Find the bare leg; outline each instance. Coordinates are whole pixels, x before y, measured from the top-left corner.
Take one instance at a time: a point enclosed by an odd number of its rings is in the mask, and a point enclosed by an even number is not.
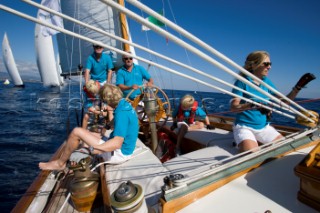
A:
[[[189,127],[189,130],[195,130],[204,128],[204,123],[199,121],[197,121]]]
[[[181,126],[178,133],[177,139],[176,150],[177,154],[179,154],[181,153],[177,153],[180,152],[181,144],[182,140],[187,132],[188,132],[188,126],[186,125],[181,125]]]
[[[244,140],[238,145],[239,147],[239,151],[242,152],[253,149],[258,147],[258,143],[255,141],[251,140],[247,139],[249,140]]]
[[[79,127],[74,129],[73,130],[70,134],[66,145],[63,153],[60,157],[60,158],[54,161],[46,162],[48,163],[40,162],[39,164],[39,168],[43,170],[62,170],[66,167],[66,163],[70,156],[72,152],[78,148],[81,139],[84,142],[89,145],[95,145],[99,143],[100,137],[91,133],[87,130]]]
[[[283,138],[283,135],[279,134],[272,142],[273,142],[282,138]]]
[[[110,123],[113,119],[113,111],[114,111],[112,107],[108,106],[106,108],[108,112],[108,119]]]
[[[83,118],[82,127],[82,128],[87,129],[89,118],[88,112],[87,114],[86,112]]]

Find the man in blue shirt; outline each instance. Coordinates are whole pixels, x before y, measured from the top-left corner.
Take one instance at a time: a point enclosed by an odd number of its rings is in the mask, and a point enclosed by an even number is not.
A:
[[[138,129],[139,127],[137,114],[130,104],[123,97],[123,95],[120,89],[113,85],[107,84],[102,88],[101,99],[114,108],[114,131],[111,133],[109,138],[99,136],[83,128],[75,128],[70,134],[65,146],[64,152],[59,159],[48,162],[39,162],[39,168],[43,170],[62,170],[66,167],[66,163],[73,151],[77,149],[81,141],[86,144],[84,146],[90,148],[85,148],[89,154],[106,154],[107,159],[104,159],[112,163],[120,163],[129,160],[135,148],[138,135]]]
[[[126,55],[122,55],[122,60],[124,64],[117,72],[116,81],[116,85],[123,91],[124,97],[128,97],[127,96],[132,90],[136,91],[132,92],[129,98],[133,101],[137,96],[141,94],[141,92],[138,88],[143,85],[143,80],[147,80],[148,81],[147,86],[152,86],[153,84],[153,80],[150,75],[142,66],[134,64],[133,62],[133,58]]]
[[[85,78],[85,84],[91,79],[100,82],[101,85],[103,85],[107,82],[107,83],[111,83],[112,75],[112,69],[114,68],[111,57],[103,52],[103,47],[98,45],[93,45],[94,51],[88,58],[87,60],[85,72],[84,76]]]

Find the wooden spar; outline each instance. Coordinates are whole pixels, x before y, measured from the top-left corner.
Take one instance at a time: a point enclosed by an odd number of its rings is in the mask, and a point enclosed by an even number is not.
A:
[[[320,140],[311,141],[308,143],[302,144],[298,147],[286,151],[277,155],[272,158],[268,158],[263,161],[258,162],[255,164],[249,167],[234,173],[224,178],[214,181],[209,184],[207,184],[203,187],[198,188],[185,194],[181,194],[181,196],[176,196],[168,197],[169,199],[165,201],[166,195],[165,198],[161,198],[162,212],[169,213],[178,211],[213,191],[235,179],[243,175],[269,161],[275,159],[282,157],[294,151],[301,149],[318,144]]]
[[[175,74],[191,80],[202,84],[227,94],[231,95],[231,96],[240,98],[250,103],[254,103],[277,113],[292,119],[296,118],[295,117],[291,115],[285,113],[271,108],[264,105],[264,106],[251,100],[235,94],[229,91],[213,85],[202,81],[200,80],[172,69],[141,57],[135,55],[129,54],[126,52],[113,47],[94,40],[87,37],[83,36],[53,25],[35,18],[12,9],[2,5],[0,5],[0,9],[7,11],[39,24],[43,25],[61,32],[78,38],[87,41],[91,43],[98,44],[103,47],[114,51],[121,54],[125,54],[129,56],[134,57],[138,60],[142,61],[146,63]],[[305,118],[313,123],[314,121],[296,110],[295,110],[298,115],[301,115],[301,117]]]
[[[103,2],[110,6],[111,6],[126,14],[135,20],[153,30],[159,34],[168,38],[177,44],[185,48],[194,53],[203,59],[226,72],[234,77],[260,92],[276,102],[281,105],[284,106],[283,109],[294,112],[295,113],[312,123],[316,123],[314,121],[295,109],[291,107],[287,104],[283,102],[278,98],[263,90],[245,78],[234,72],[230,69],[224,65],[220,63],[214,59],[193,46],[192,46],[181,39],[149,22],[141,17],[135,13],[127,9],[112,1],[108,0],[100,0]],[[304,111],[308,111],[300,106],[301,105],[296,104],[298,108]],[[280,93],[279,97],[280,96],[285,96]],[[290,100],[289,103],[294,101]],[[310,115],[313,117],[315,115]],[[267,88],[269,87],[271,86],[267,86]],[[288,98],[283,98],[286,99]]]
[[[274,106],[280,108],[282,107],[279,105],[264,99],[259,96],[252,94],[247,91],[237,87],[227,82],[206,73],[195,68],[185,64],[163,55],[142,46],[131,42],[132,41],[128,40],[128,36],[124,39],[95,27],[77,20],[73,18],[46,7],[40,4],[27,0],[22,0],[27,3],[58,16],[78,24],[85,27],[93,30],[102,34],[110,37],[120,41],[127,45],[126,46],[125,51],[129,50],[130,49],[126,49],[130,45],[138,48],[149,53],[161,58],[178,65],[182,67],[209,78],[223,84],[232,88],[238,89],[240,91],[250,95],[258,99],[266,102],[272,106]],[[127,27],[126,17],[124,16],[125,19],[122,26],[126,29],[123,31],[128,33],[126,25]],[[259,105],[257,102],[257,106],[259,106]],[[260,106],[261,107],[266,107],[264,106]]]
[[[279,105],[254,94],[252,94],[247,91],[237,87],[227,82],[206,73],[195,68],[165,56],[149,49],[137,44],[133,43],[129,40],[128,39],[124,39],[115,35],[109,33],[97,28],[90,25],[77,20],[73,18],[46,7],[40,4],[27,0],[22,0],[27,3],[58,16],[78,24],[85,27],[93,30],[102,34],[110,37],[120,41],[128,45],[125,45],[125,51],[129,50],[129,45],[136,47],[140,49],[156,56],[164,59],[180,66],[187,69],[216,81],[232,88],[238,89],[240,91],[250,95],[260,100],[264,101],[272,106],[280,108],[282,107]],[[125,19],[122,26],[124,27],[124,31],[127,35],[127,24],[125,14],[124,17]],[[256,103],[257,106],[265,108],[269,110],[273,110],[265,106],[258,103]]]
[[[119,12],[119,15],[121,27],[122,35],[123,39],[125,39],[125,40],[129,41],[129,37],[127,23],[126,17],[124,13]],[[127,52],[128,51],[130,51],[130,47],[128,43],[123,43],[123,50]],[[118,3],[123,6],[124,6],[124,0],[118,0]]]
[[[164,17],[158,14],[158,13],[144,5],[144,4],[138,1],[134,0],[127,0],[127,2],[135,6],[140,9],[159,20],[179,33],[192,41],[210,52],[228,63],[232,66],[239,70],[243,73],[251,77],[256,80],[260,83],[265,86],[279,96],[284,100],[300,109],[301,110],[307,113],[312,117],[316,117],[311,113],[309,112],[304,108],[290,99],[279,92],[275,89],[270,86],[254,75],[246,70],[241,66],[236,63],[215,49],[198,38],[171,21]],[[281,101],[279,98],[279,103],[281,106]],[[232,75],[229,71],[225,70],[227,72]],[[244,81],[234,76],[238,79],[244,82]],[[287,106],[289,105],[285,105],[283,106]],[[157,30],[153,30],[156,31],[157,33]]]

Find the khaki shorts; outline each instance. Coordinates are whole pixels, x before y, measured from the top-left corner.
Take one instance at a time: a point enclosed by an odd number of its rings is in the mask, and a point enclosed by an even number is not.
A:
[[[233,126],[233,132],[235,141],[238,146],[243,140],[245,140],[249,139],[257,142],[257,141],[264,144],[272,142],[274,139],[280,135],[280,133],[271,126],[269,125],[266,126],[262,129],[256,130],[252,128],[246,126],[242,126],[238,124],[235,126]]]

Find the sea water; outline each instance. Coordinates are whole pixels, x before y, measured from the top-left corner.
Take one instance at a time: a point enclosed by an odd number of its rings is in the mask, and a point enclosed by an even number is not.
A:
[[[82,112],[81,107],[81,85],[78,83],[68,83],[62,87],[44,88],[41,83],[30,83],[26,82],[24,88],[18,88],[11,85],[6,85],[0,84],[0,172],[0,206],[1,212],[10,212],[15,205],[39,173],[38,163],[41,161],[48,161],[54,153],[67,137],[68,133],[75,127],[80,125]],[[166,94],[168,95],[172,106],[177,105],[180,97],[187,93],[192,95],[199,101],[199,105],[203,107],[208,113],[214,113],[222,115],[234,116],[229,110],[229,102],[231,97],[222,93],[201,92],[177,90],[173,91],[169,90],[165,90]],[[319,108],[320,102],[308,102],[303,99],[297,99],[305,108],[319,112]],[[282,116],[274,115],[274,120],[283,125],[298,126],[290,119]]]

